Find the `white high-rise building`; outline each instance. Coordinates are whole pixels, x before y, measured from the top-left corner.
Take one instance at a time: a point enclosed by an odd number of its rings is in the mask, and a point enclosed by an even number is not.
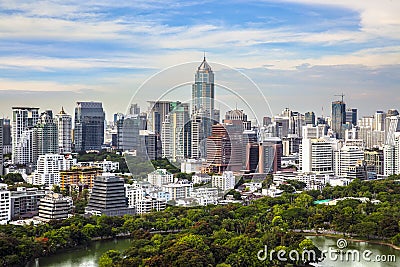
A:
[[[174,182],[174,178],[172,174],[170,173],[165,169],[158,169],[148,174],[148,182],[152,184],[153,185],[160,186],[160,187],[165,184],[173,183]]]
[[[58,134],[57,125],[53,119],[53,114],[51,110],[46,110],[45,112],[41,113],[38,122],[33,129],[33,162],[36,163],[38,156],[48,154],[58,154]]]
[[[143,199],[145,194],[145,190],[143,189],[141,185],[136,183],[137,184],[124,184],[125,188],[125,194],[128,200],[128,207],[131,208],[136,208],[139,202],[141,202]]]
[[[317,139],[326,136],[327,130],[327,125],[323,124],[316,125],[316,126],[308,124],[302,127],[302,137],[306,139]]]
[[[173,162],[181,162],[190,155],[190,132],[188,123],[190,119],[189,114],[189,104],[185,103],[175,102],[171,102],[170,105],[171,109],[170,113],[166,116],[165,120],[162,124],[162,147],[163,157],[167,158]]]
[[[213,175],[212,178],[212,187],[216,187],[224,191],[232,189],[234,189],[235,183],[236,185],[235,178],[235,177],[232,171],[225,171],[221,174],[223,175]]]
[[[400,174],[400,133],[396,132],[394,135],[394,141],[392,144],[388,144],[384,146],[384,175],[388,176],[398,174]]]
[[[359,148],[360,147],[352,146],[345,146],[341,148],[341,149],[334,152],[334,172],[336,176],[345,177],[347,177],[348,173],[350,170],[350,168],[355,167],[359,162],[364,160],[364,151]]]
[[[143,188],[143,184],[135,183],[131,185],[129,184],[125,184],[125,193],[128,200],[128,208],[134,208],[138,214],[149,213],[147,212],[165,210],[166,206],[167,199],[158,197],[153,197],[146,193],[146,188]]]
[[[303,139],[300,148],[300,168],[301,172],[305,173],[328,174],[333,173],[333,152],[335,144],[328,139]]]
[[[56,123],[58,128],[58,139],[59,153],[63,154],[64,153],[72,152],[72,116],[68,114],[66,114],[63,107],[59,113],[55,115],[56,119]]]
[[[43,185],[47,186],[58,185],[60,184],[60,171],[72,169],[70,168],[76,163],[76,159],[66,158],[62,155],[56,154],[46,154],[38,157],[37,163],[37,167],[36,171],[32,174],[32,184],[39,185]]]
[[[392,116],[388,118],[387,117],[386,124],[387,122],[386,129],[387,127],[386,135],[387,133],[386,137],[385,144],[392,145],[394,145],[395,141],[395,137],[397,132],[400,132],[400,116],[398,115],[394,116]]]
[[[173,183],[165,184],[162,186],[162,190],[169,193],[171,201],[172,200],[182,199],[185,198],[189,198],[193,189],[193,183],[187,180],[180,180],[179,182]]]
[[[7,188],[7,184],[0,183],[0,225],[2,224],[6,224],[11,220],[11,216],[10,195],[11,197],[10,192]]]
[[[374,117],[372,116],[366,116],[362,117],[362,118],[358,120],[358,126],[363,127],[371,127],[371,129],[373,128],[374,124]]]
[[[172,159],[172,128],[169,114],[167,115],[166,115],[165,119],[162,123],[161,137],[162,145],[162,157],[165,158]]]
[[[39,117],[39,108],[23,107],[13,107],[12,132],[12,162],[15,164],[22,164],[33,163],[34,159],[33,146],[33,127],[37,124]]]
[[[386,113],[382,111],[376,111],[376,113],[374,115],[374,125],[373,129],[376,131],[384,131],[385,129],[385,125]]]

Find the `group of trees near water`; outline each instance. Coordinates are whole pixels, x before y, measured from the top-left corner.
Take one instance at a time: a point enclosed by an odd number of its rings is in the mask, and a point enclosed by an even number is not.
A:
[[[185,208],[181,207],[169,207],[165,210],[141,215],[117,217],[95,216],[88,218],[78,215],[62,221],[51,221],[37,226],[31,225],[22,226],[6,225],[0,226],[0,266],[20,266],[37,257],[51,254],[63,249],[85,245],[97,238],[112,238],[122,236],[133,236],[132,246],[127,251],[108,251],[100,259],[100,266],[275,266],[281,264],[276,255],[263,261],[258,260],[256,253],[267,246],[269,250],[296,250],[300,255],[305,249],[319,251],[307,238],[292,230],[307,229],[322,229],[333,230],[364,238],[378,238],[400,246],[399,222],[400,218],[400,183],[397,176],[388,179],[376,181],[364,181],[356,180],[346,187],[327,187],[321,191],[310,191],[299,194],[284,193],[281,197],[274,198],[266,197],[253,201],[249,205],[235,204],[228,205]],[[379,200],[378,204],[351,199],[340,201],[335,206],[315,205],[314,201],[320,199],[350,197],[366,197]],[[297,266],[309,264],[307,260],[294,261],[289,258],[287,262]],[[173,233],[168,230],[180,230]]]

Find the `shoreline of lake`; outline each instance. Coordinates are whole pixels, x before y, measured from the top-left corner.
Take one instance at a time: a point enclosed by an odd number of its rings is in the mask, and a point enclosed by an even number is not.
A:
[[[400,252],[400,247],[397,246],[393,244],[384,242],[383,240],[369,240],[359,239],[355,239],[351,237],[344,237],[341,235],[328,234],[318,233],[303,233],[304,235],[315,236],[323,236],[328,237],[335,238],[339,237],[344,238],[349,241],[358,242],[364,242],[372,244],[388,246],[396,250],[399,250]]]

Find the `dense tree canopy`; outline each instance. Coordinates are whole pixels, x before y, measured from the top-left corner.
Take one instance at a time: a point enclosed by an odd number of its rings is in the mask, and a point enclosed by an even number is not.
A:
[[[400,199],[400,184],[397,176],[389,179],[376,181],[355,181],[347,187],[327,187],[321,191],[313,191],[296,194],[284,193],[281,197],[275,198],[266,197],[253,201],[248,205],[236,204],[188,208],[178,207],[169,207],[163,211],[140,215],[119,217],[95,216],[88,218],[78,215],[62,221],[53,221],[35,226],[31,225],[21,226],[6,225],[0,226],[0,266],[22,266],[28,261],[36,257],[50,254],[62,249],[85,245],[94,238],[111,238],[121,236],[134,237],[131,247],[125,251],[109,251],[100,258],[100,266],[273,266],[281,264],[276,257],[262,261],[257,259],[257,252],[267,247],[276,250],[295,250],[301,253],[305,249],[318,249],[300,233],[292,230],[307,229],[329,229],[364,238],[378,238],[400,246],[400,208],[398,204]],[[314,201],[319,199],[343,197],[347,196],[362,197],[367,195],[380,200],[378,204],[351,199],[340,201],[335,206],[315,205]],[[307,261],[291,261],[295,265],[307,264]]]

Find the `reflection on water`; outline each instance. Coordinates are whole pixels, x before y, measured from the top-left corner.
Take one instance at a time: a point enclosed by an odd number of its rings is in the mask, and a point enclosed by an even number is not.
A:
[[[35,261],[27,265],[27,267],[68,267],[72,266],[87,267],[91,267],[98,266],[98,261],[103,253],[111,249],[123,251],[129,247],[131,243],[131,239],[120,239],[116,240],[106,240],[93,242],[89,247],[71,250],[62,251],[58,254],[38,259]],[[352,242],[347,239],[348,245],[344,250],[357,250],[361,253],[366,250],[370,250],[372,253],[370,257],[372,259],[377,255],[395,255],[397,262],[386,262],[382,263],[374,262],[368,262],[361,260],[360,262],[346,261],[333,261],[327,258],[316,266],[331,267],[341,266],[356,267],[393,267],[400,266],[400,252],[390,247],[376,244],[372,244],[364,242]],[[308,236],[320,250],[327,250],[331,247],[337,250],[336,243],[338,238],[333,238],[321,236]]]
[[[360,261],[346,260],[348,258],[352,259],[352,256],[348,257],[344,256],[342,257],[336,254],[331,257],[327,256],[325,260],[317,265],[315,266],[332,267],[340,266],[357,267],[395,267],[400,265],[400,251],[396,250],[390,246],[386,246],[377,244],[373,244],[365,242],[354,242],[347,240],[347,247],[341,250],[345,252],[349,252],[358,251],[360,256]],[[329,250],[329,248],[337,250],[337,245],[336,243],[339,238],[335,238],[320,236],[308,236],[313,242],[320,250]],[[376,256],[383,258],[389,255],[394,255],[396,262],[377,262]],[[363,253],[367,250],[372,251],[369,257],[367,252],[366,254],[371,261],[369,262],[363,259]],[[338,258],[335,260],[333,259]]]
[[[113,249],[122,251],[126,249],[130,246],[131,239],[115,239],[113,240],[103,240],[94,242],[87,247],[71,250],[61,251],[57,254],[42,258],[40,258],[33,262],[27,265],[27,267],[68,267],[72,266],[87,267],[93,267],[98,266],[98,261],[102,254],[107,251]]]

